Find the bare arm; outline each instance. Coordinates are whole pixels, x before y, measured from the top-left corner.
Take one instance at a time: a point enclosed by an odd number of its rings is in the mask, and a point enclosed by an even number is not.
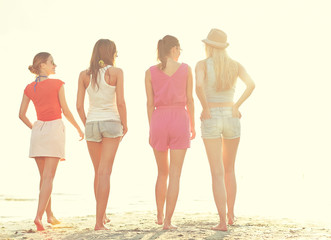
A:
[[[187,98],[187,101],[186,105],[188,110],[190,120],[191,128],[191,140],[194,139],[196,134],[195,129],[194,110],[194,103],[193,96],[192,91],[193,93],[193,82],[192,71],[190,67],[188,67],[188,71],[187,90],[186,94]]]
[[[87,76],[86,71],[84,71],[80,73],[80,74],[78,82],[78,87],[76,104],[76,108],[80,118],[84,125],[85,127],[86,121],[86,116],[84,108],[84,101],[85,97],[86,89],[84,82],[84,80],[86,77]]]
[[[199,61],[201,62],[198,62],[195,69],[196,77],[196,93],[201,104],[203,109],[201,116],[201,119],[207,119],[211,118],[211,117],[204,89],[205,79],[205,65],[203,61]]]
[[[155,108],[154,105],[154,98],[152,86],[151,79],[151,74],[149,69],[148,69],[145,74],[145,87],[147,99],[147,111],[149,124],[150,126],[152,114]]]
[[[29,105],[30,99],[31,98],[28,98],[24,93],[23,96],[19,112],[19,117],[24,123],[25,124],[31,129],[32,129],[32,124],[28,118],[27,119],[26,113]]]
[[[243,93],[236,103],[234,104],[234,108],[238,109],[246,99],[250,96],[253,91],[255,87],[255,84],[251,77],[248,74],[242,65],[238,63],[239,72],[238,75],[241,80],[245,83],[246,87],[245,91]]]
[[[59,91],[59,99],[60,103],[63,113],[66,118],[77,130],[81,138],[80,140],[83,140],[84,138],[84,134],[81,130],[79,126],[75,120],[71,112],[68,107],[65,97],[64,86],[62,85]]]
[[[127,124],[127,116],[126,105],[124,97],[124,81],[123,72],[121,69],[117,69],[117,73],[116,74],[117,78],[116,91],[116,101],[118,110],[120,117],[121,122],[123,127],[123,137],[127,132],[128,131]]]

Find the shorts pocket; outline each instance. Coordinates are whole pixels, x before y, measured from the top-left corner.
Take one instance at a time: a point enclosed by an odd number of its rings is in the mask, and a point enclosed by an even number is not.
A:
[[[93,137],[93,124],[94,126],[93,122],[88,122],[87,124],[86,122],[85,129],[85,135],[87,139],[89,139]]]
[[[202,120],[201,125],[201,129],[203,137],[205,135],[209,135],[215,133],[217,130],[217,119],[213,118],[209,119]]]
[[[241,128],[240,119],[235,117],[232,117],[231,121],[231,125],[232,131],[234,136],[238,136],[239,135],[240,137]]]
[[[101,122],[100,123],[100,132],[103,137],[113,138],[118,137],[123,135],[123,127],[121,123],[122,122],[114,121],[103,121]]]

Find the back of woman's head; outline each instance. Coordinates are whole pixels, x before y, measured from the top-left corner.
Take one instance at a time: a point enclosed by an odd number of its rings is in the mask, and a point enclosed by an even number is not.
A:
[[[98,88],[97,77],[98,73],[100,68],[101,68],[107,65],[111,65],[113,66],[115,62],[115,57],[117,50],[116,51],[116,46],[114,42],[108,39],[99,39],[95,44],[90,62],[90,66],[88,71],[89,72],[87,73],[92,75],[92,87],[97,86]]]
[[[213,61],[214,68],[216,77],[216,86],[215,86],[217,91],[227,90],[233,87],[235,83],[238,76],[238,66],[237,62],[231,59],[228,55],[225,49],[226,48],[216,48],[206,44],[206,52],[207,58],[211,58]]]
[[[158,53],[157,58],[161,63],[161,70],[163,70],[166,66],[167,61],[167,57],[170,53],[170,52],[173,47],[178,46],[179,48],[179,42],[177,38],[173,36],[169,35],[166,35],[166,36],[159,40],[158,43],[157,47]]]
[[[40,68],[42,63],[46,63],[48,59],[51,54],[47,52],[41,52],[37,54],[36,54],[33,60],[33,64],[28,67],[31,73],[38,75],[40,74]]]

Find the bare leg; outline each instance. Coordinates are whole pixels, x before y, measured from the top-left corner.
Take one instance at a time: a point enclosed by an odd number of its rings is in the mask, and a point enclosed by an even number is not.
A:
[[[157,209],[157,219],[156,223],[160,225],[164,224],[163,223],[164,217],[163,209],[164,211],[164,205],[167,193],[167,182],[169,170],[168,157],[168,151],[158,151],[154,149],[154,154],[156,159],[158,170],[158,174],[155,189],[155,193]]]
[[[50,197],[46,207],[47,222],[53,225],[59,224],[61,222],[57,220],[53,214],[52,210],[51,209],[51,197]],[[40,184],[39,189],[40,191],[42,184],[43,180],[42,176],[43,177],[44,164],[45,162],[44,158],[40,157],[39,157],[35,159],[37,164],[40,175]]]
[[[95,230],[104,230],[108,229],[104,225],[104,217],[108,201],[110,188],[110,177],[115,156],[120,142],[120,137],[116,138],[103,138],[102,143],[101,157],[98,170],[98,184],[96,194],[96,200],[97,204],[96,209],[96,221]]]
[[[51,209],[51,197],[50,197],[46,208],[47,222],[53,225],[56,225],[61,223],[57,218],[56,219]]]
[[[227,194],[227,198],[228,214],[227,212],[228,220],[228,224],[233,226],[234,222],[234,206],[236,197],[237,187],[235,173],[235,160],[239,143],[240,139],[241,138],[238,138],[234,139],[223,139],[223,161],[225,172],[225,183]]]
[[[92,161],[95,173],[94,178],[94,188],[95,200],[96,198],[96,193],[99,179],[98,178],[98,172],[101,155],[102,143],[100,142],[95,142],[87,141],[88,150]],[[104,224],[105,224],[111,221],[110,220],[106,215],[106,212],[104,215]]]
[[[179,192],[179,186],[182,167],[186,152],[186,149],[182,150],[170,150],[170,161],[169,178],[169,182],[167,195],[166,202],[166,212],[165,216],[163,229],[175,229],[178,227],[171,225],[171,220],[176,204]]]
[[[222,160],[222,139],[203,139],[206,150],[207,156],[209,161],[210,169],[212,177],[212,184],[214,199],[218,212],[220,220],[219,224],[212,228],[214,230],[227,231],[226,218],[226,197],[227,199],[224,181],[224,170]]]
[[[42,224],[42,218],[43,214],[45,211],[51,195],[53,183],[57,167],[59,160],[59,158],[47,157],[43,157],[45,158],[36,158],[36,161],[39,169],[42,169],[42,164],[43,166],[43,172],[40,190],[38,206],[36,217],[34,221],[37,227],[37,231],[41,231],[45,230]],[[44,164],[43,164],[39,161],[44,161]]]

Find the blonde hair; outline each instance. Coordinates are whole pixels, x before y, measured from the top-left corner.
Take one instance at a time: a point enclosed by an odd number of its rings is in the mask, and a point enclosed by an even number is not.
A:
[[[215,48],[211,46],[207,45],[206,46],[206,52],[207,58],[211,58],[213,60],[215,73],[216,77],[216,91],[218,91],[227,90],[231,88],[235,85],[237,77],[238,77],[238,66],[237,62],[231,59],[228,55],[225,49]]]

